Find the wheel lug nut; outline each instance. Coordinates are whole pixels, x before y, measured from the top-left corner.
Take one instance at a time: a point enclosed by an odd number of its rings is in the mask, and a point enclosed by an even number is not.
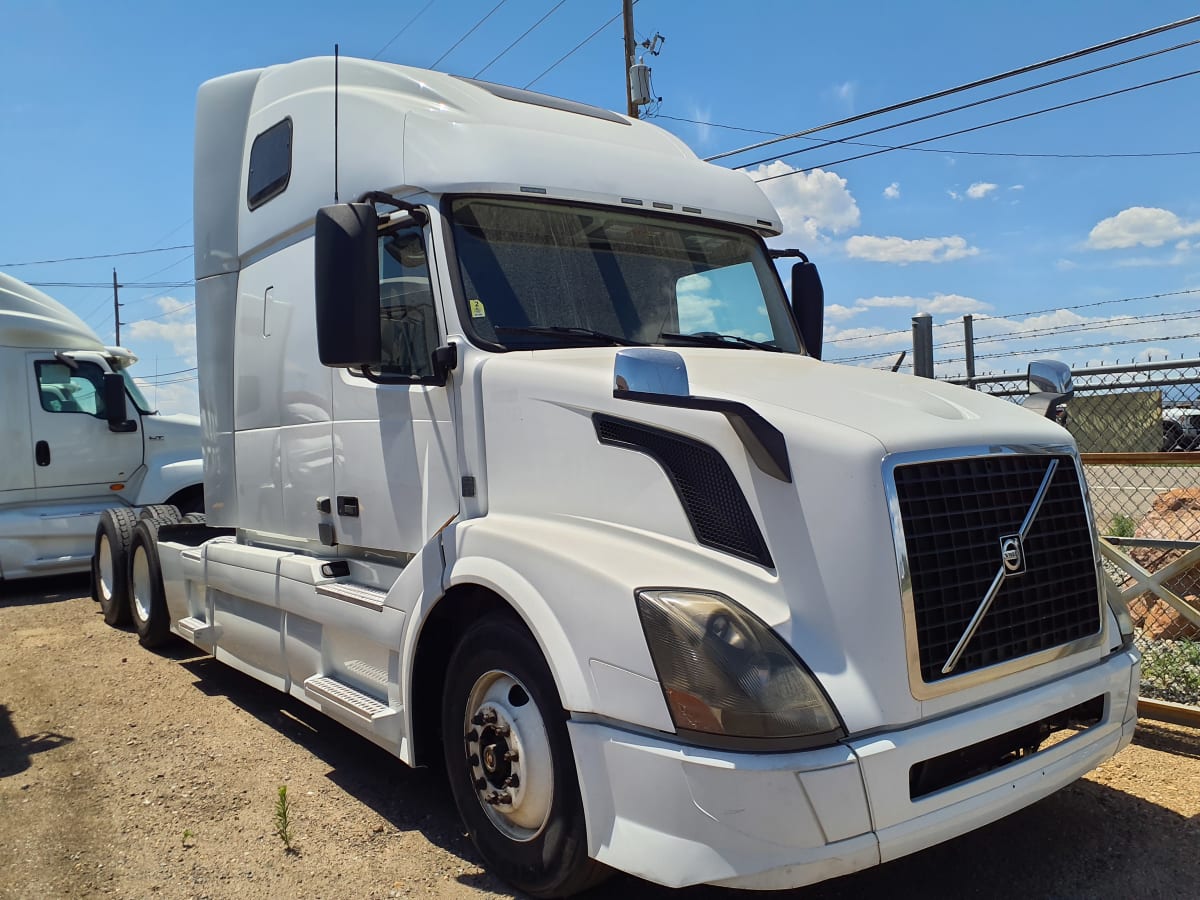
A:
[[[512,805],[512,798],[510,794],[506,792],[494,792],[484,799],[490,805]]]
[[[510,749],[504,753],[503,759],[510,762],[515,761],[519,759],[518,751],[514,749]]]
[[[512,774],[503,782],[503,786],[509,788],[518,788],[520,784],[519,778],[516,774]]]
[[[474,767],[479,765],[479,758],[477,754],[471,753],[468,757],[468,762],[470,766]]]
[[[476,730],[472,729],[471,731],[467,732],[465,736],[465,740],[469,743],[473,743],[477,742],[479,738],[479,734]]]
[[[487,780],[483,778],[479,778],[474,781],[474,786],[477,791],[483,791],[487,786]],[[487,802],[491,802],[490,800]]]
[[[510,730],[509,726],[505,725],[496,725],[493,730],[498,735],[504,737],[510,735]]]

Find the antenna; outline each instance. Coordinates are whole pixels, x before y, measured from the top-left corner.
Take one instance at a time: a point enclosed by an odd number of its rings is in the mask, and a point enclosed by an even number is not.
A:
[[[334,47],[335,67],[334,119],[334,204],[339,203],[338,180],[338,170],[339,166],[338,157],[339,111],[339,46],[336,42]]]

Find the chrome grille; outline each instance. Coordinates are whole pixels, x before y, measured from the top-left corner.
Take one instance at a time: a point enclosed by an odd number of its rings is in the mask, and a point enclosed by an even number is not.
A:
[[[1076,466],[1071,456],[1009,454],[930,461],[896,466],[894,478],[912,592],[913,613],[922,681],[927,684],[1066,644],[1100,631],[1100,608],[1092,539]],[[1001,539],[1019,533],[1053,458],[1059,463],[1023,543],[1024,572],[1006,577],[985,616],[950,672],[942,671],[1003,566]]]

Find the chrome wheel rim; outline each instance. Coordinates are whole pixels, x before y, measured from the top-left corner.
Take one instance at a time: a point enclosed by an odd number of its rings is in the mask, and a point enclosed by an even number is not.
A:
[[[540,835],[549,820],[553,798],[553,761],[548,734],[541,714],[525,686],[509,672],[493,670],[480,676],[470,692],[465,712],[464,730],[469,776],[482,809],[495,827],[509,838],[523,843]]]
[[[133,601],[133,612],[140,622],[147,622],[150,617],[150,608],[151,600],[150,589],[151,581],[147,555],[141,547],[136,547],[133,552],[131,571],[131,590]]]
[[[114,587],[114,568],[109,541],[106,535],[101,534],[97,550],[98,562],[98,588],[101,600],[107,602],[112,600]]]

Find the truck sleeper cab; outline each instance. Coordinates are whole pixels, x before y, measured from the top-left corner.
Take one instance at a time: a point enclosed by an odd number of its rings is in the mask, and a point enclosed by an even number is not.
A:
[[[784,889],[839,875],[923,848],[1010,813],[1079,777],[1130,741],[1135,721],[1138,659],[1116,608],[1104,601],[1083,472],[1068,433],[1029,411],[950,385],[820,363],[817,296],[795,289],[790,304],[762,239],[782,230],[776,211],[746,176],[701,163],[679,141],[645,123],[566,101],[384,63],[339,62],[339,190],[358,201],[332,205],[334,59],[312,59],[209,81],[198,94],[195,199],[198,325],[209,524],[225,531],[164,530],[152,554],[149,607],[176,634],[332,717],[413,765],[442,755],[464,824],[490,868],[533,896],[568,896],[618,868],[662,884]]]

